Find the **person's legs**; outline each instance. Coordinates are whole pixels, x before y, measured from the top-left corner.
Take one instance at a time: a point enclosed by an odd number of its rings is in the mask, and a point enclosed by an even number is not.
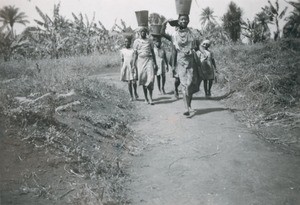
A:
[[[208,96],[211,96],[211,89],[213,84],[213,80],[209,80],[208,91]]]
[[[183,100],[185,108],[185,112],[183,114],[188,116],[190,114],[189,111],[189,103],[188,103],[190,100],[188,95],[187,94],[186,88],[183,88],[182,91],[183,96]]]
[[[157,75],[157,81],[158,89],[161,95],[161,88],[160,75]]]
[[[193,96],[191,94],[189,97],[188,95],[187,102],[189,109],[189,111],[192,111],[191,105],[192,99]]]
[[[179,99],[177,98],[179,98],[178,88],[180,84],[180,79],[179,78],[175,78],[174,87],[175,87],[174,94],[175,98]]]
[[[147,94],[147,87],[143,85],[143,90],[146,104],[147,103],[149,103],[148,97]]]
[[[137,84],[135,80],[132,82],[132,83],[134,91],[135,98],[138,99],[139,97],[137,93]]]
[[[149,94],[149,98],[150,98],[149,102],[152,106],[154,104],[153,101],[152,97],[153,91],[153,89],[152,88],[148,88]]]
[[[165,74],[162,74],[162,90],[163,94],[167,94],[165,92],[164,85],[165,87],[166,78]]]
[[[131,99],[130,97],[131,102],[132,100],[133,102],[133,98],[132,87],[132,82],[130,79],[128,82],[128,87]]]
[[[207,84],[207,80],[203,80],[204,89],[205,93],[205,96],[208,96],[208,91]]]

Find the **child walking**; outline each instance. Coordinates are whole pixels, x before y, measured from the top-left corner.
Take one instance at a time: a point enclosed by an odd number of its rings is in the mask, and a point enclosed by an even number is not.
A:
[[[161,41],[161,36],[159,35],[153,35],[154,45],[154,52],[157,64],[157,72],[156,74],[158,87],[160,94],[166,94],[164,87],[165,86],[166,78],[166,72],[168,72],[169,71],[168,62],[166,54],[166,52],[161,46],[162,42]]]
[[[134,50],[131,48],[131,44],[132,38],[130,35],[123,37],[125,38],[124,42],[125,44],[125,48],[120,49],[122,64],[120,75],[120,80],[126,82],[128,82],[128,88],[130,95],[130,100],[132,101],[134,100],[133,95],[133,90],[134,92],[135,99],[138,99],[137,88],[136,82],[137,78],[137,71],[135,67],[133,65]]]
[[[140,37],[134,41],[133,47],[134,49],[134,54],[135,56],[133,62],[133,66],[137,67],[138,73],[138,84],[143,86],[143,90],[145,99],[146,104],[154,105],[154,103],[152,97],[154,83],[155,71],[157,70],[157,66],[154,52],[153,47],[153,45],[150,40],[147,36],[148,32],[148,28],[146,27],[141,27],[139,31]],[[148,91],[149,93],[149,99],[148,96]]]
[[[210,41],[208,40],[204,40],[199,47],[199,50],[197,51],[197,55],[200,61],[201,67],[200,65],[200,70],[203,80],[205,95],[206,97],[210,97],[211,95],[211,90],[215,77],[215,73],[217,73],[215,60],[214,57],[213,53],[209,50],[210,45]]]

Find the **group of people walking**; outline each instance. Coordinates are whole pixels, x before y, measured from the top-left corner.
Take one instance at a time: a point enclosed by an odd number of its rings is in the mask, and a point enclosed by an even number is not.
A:
[[[210,44],[209,40],[205,40],[200,43],[189,27],[188,29],[189,19],[189,14],[179,14],[178,20],[174,21],[168,20],[163,23],[160,34],[153,34],[152,39],[148,37],[149,32],[148,27],[144,26],[140,27],[139,32],[139,38],[135,39],[131,49],[131,44],[132,36],[129,35],[125,36],[125,48],[121,49],[122,61],[121,76],[121,80],[128,82],[128,86],[131,100],[137,99],[139,97],[137,93],[137,84],[143,87],[145,102],[154,105],[152,96],[153,92],[155,75],[157,79],[157,83],[160,94],[166,94],[164,87],[166,79],[166,73],[171,69],[174,80],[174,97],[178,99],[178,88],[181,84],[184,105],[185,109],[183,115],[189,116],[192,109],[191,106],[193,94],[199,91],[201,81],[203,81],[206,96],[211,96],[211,88],[215,78],[216,66],[213,54],[209,49]],[[162,48],[162,37],[172,42],[170,58],[168,59],[164,48]],[[167,23],[174,24],[175,21],[175,31],[171,36],[165,32]]]

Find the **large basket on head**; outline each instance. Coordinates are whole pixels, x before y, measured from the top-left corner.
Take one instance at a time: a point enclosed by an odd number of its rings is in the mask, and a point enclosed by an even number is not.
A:
[[[189,15],[190,13],[191,4],[192,0],[175,0],[177,14],[180,15]]]
[[[136,13],[136,15],[138,26],[147,27],[148,25],[148,11],[146,10],[140,10],[142,11],[138,11],[134,12]]]
[[[154,35],[161,35],[161,33],[162,25],[154,24],[155,25],[151,25],[151,34]]]

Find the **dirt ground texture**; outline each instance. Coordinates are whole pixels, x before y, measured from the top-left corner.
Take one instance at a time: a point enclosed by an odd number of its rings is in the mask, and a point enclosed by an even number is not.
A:
[[[232,110],[227,109],[219,100],[224,93],[214,90],[213,97],[209,99],[205,98],[202,87],[200,92],[195,94],[192,106],[195,111],[188,118],[181,114],[184,112],[182,99],[178,100],[172,99],[172,95],[159,95],[156,86],[154,92],[155,105],[151,106],[143,103],[143,96],[140,89],[140,100],[136,102],[138,109],[143,114],[144,119],[133,123],[131,127],[140,139],[139,145],[140,149],[133,158],[128,158],[130,179],[127,184],[129,204],[211,204],[215,205],[256,204],[290,204],[295,205],[300,203],[300,158],[297,153],[291,152],[279,145],[270,143],[260,138],[249,128],[237,120]],[[167,76],[166,92],[172,91],[172,78]],[[117,79],[117,76],[109,76],[105,78],[112,80]]]
[[[233,110],[229,110],[220,102],[218,96],[225,94],[213,89],[211,99],[204,98],[202,86],[200,92],[195,95],[192,104],[194,110],[190,116],[186,117],[182,114],[184,109],[182,99],[178,100],[172,99],[172,79],[168,74],[166,89],[167,95],[159,95],[155,84],[154,95],[155,105],[147,105],[143,101],[142,87],[138,87],[140,100],[133,102],[142,118],[133,116],[132,123],[127,124],[133,131],[133,143],[126,153],[120,152],[120,163],[115,168],[121,165],[126,173],[120,182],[125,183],[125,188],[122,192],[124,199],[114,203],[107,202],[106,204],[187,204],[216,205],[258,205],[262,204],[279,205],[295,205],[300,204],[300,158],[298,154],[284,149],[279,145],[270,143],[256,136],[251,129],[247,127],[236,119]],[[21,141],[17,141],[6,138],[0,142],[1,150],[7,151],[0,157],[3,165],[13,165],[12,167],[1,166],[1,204],[62,204],[71,203],[67,199],[71,196],[81,196],[78,190],[85,191],[84,197],[90,196],[91,200],[74,204],[101,204],[101,192],[97,180],[93,180],[79,177],[81,170],[74,170],[74,167],[65,167],[68,171],[73,170],[76,174],[68,174],[55,154],[51,153],[45,158],[43,149],[33,154],[37,157],[26,158],[34,149]],[[127,84],[119,81],[118,74],[106,74],[95,78],[110,82],[127,92]],[[51,193],[51,187],[61,188],[55,195],[57,200],[53,199],[49,201],[47,193]],[[0,132],[1,136],[5,134],[3,130],[1,126]],[[42,163],[48,160],[54,166],[49,166],[49,163]],[[20,155],[19,150],[27,150]],[[52,180],[53,175],[58,175]]]
[[[132,127],[144,141],[145,150],[138,156],[133,159],[130,171],[132,181],[128,184],[129,190],[129,196],[132,200],[132,204],[212,204],[216,205],[255,204],[300,204],[300,198],[300,158],[260,139],[249,130],[246,126],[239,123],[234,117],[233,113],[217,101],[204,99],[202,89],[195,97],[193,103],[194,113],[188,118],[182,115],[183,109],[183,100],[173,101],[170,96],[161,96],[155,95],[156,101],[155,106],[141,105],[140,109],[144,111],[146,118],[132,125]],[[171,91],[172,85],[168,83],[167,90]]]
[[[66,109],[58,109],[54,116],[46,117],[43,109],[39,110],[34,108],[38,107],[47,108],[50,104],[46,100],[32,106],[16,103],[17,107],[24,111],[14,114],[16,119],[0,116],[0,149],[1,153],[0,158],[1,163],[0,170],[0,204],[73,204],[116,204],[126,201],[122,189],[126,175],[123,170],[122,158],[127,140],[131,141],[130,132],[126,125],[135,113],[133,105],[125,102],[127,96],[113,85],[105,84],[98,80],[91,79],[90,85],[95,87],[101,93],[91,92],[70,91],[63,99],[59,98],[53,104],[58,108],[63,108],[58,104],[71,105]]]

